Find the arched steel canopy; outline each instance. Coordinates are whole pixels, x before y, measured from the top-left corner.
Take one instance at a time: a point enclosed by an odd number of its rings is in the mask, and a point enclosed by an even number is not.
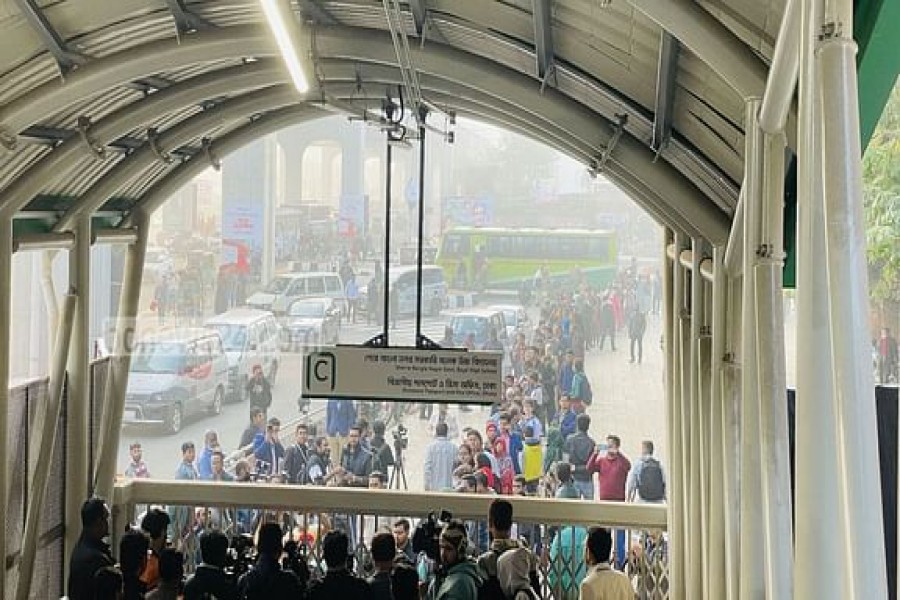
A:
[[[299,1],[298,12],[311,25],[309,43],[316,65],[317,86],[305,99],[287,91],[285,74],[255,0],[144,0],[37,2],[33,0],[0,0],[0,214],[18,216],[17,226],[65,231],[83,211],[96,211],[110,225],[127,223],[130,210],[150,210],[212,160],[272,130],[273,125],[324,116],[323,98],[340,98],[340,108],[362,109],[383,97],[385,86],[402,81],[381,0]],[[413,41],[412,64],[419,73],[424,96],[445,109],[501,125],[547,143],[594,168],[614,138],[616,123],[624,121],[623,134],[609,153],[604,172],[657,218],[686,233],[723,243],[743,173],[743,101],[761,92],[783,9],[782,0],[697,3],[682,0],[667,2],[665,11],[647,0],[615,0],[607,6],[593,0],[411,0],[404,6],[403,25]]]

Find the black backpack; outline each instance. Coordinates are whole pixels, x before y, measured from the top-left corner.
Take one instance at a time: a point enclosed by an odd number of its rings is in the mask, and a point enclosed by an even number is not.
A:
[[[655,458],[649,458],[644,461],[640,474],[638,484],[638,491],[641,499],[647,501],[659,501],[665,498],[665,484],[660,463]]]

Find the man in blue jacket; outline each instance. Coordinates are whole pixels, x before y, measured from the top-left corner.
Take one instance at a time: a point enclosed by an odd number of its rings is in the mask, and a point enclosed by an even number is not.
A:
[[[266,430],[265,439],[255,452],[255,457],[257,460],[257,474],[270,476],[280,474],[283,466],[285,450],[279,439],[280,425],[280,420],[273,417],[268,422]]]
[[[327,404],[326,421],[326,434],[329,438],[329,445],[333,451],[332,461],[336,464],[341,464],[341,457],[343,449],[347,443],[347,438],[351,426],[355,424],[357,419],[357,412],[353,401],[344,399],[329,399]]]

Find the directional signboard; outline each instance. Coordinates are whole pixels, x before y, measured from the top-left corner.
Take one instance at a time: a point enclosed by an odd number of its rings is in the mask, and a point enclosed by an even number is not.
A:
[[[475,404],[490,404],[501,400],[502,354],[494,352],[469,352],[457,350],[424,350],[408,348],[376,348],[352,346],[338,346],[323,348],[306,356],[302,390],[303,397],[337,398]]]

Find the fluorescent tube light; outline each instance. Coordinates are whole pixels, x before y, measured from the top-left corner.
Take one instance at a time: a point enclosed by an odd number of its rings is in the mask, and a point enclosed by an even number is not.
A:
[[[293,83],[299,93],[306,93],[309,88],[308,80],[304,72],[295,44],[296,40],[291,34],[291,28],[288,19],[292,17],[288,2],[280,0],[260,0],[260,3],[283,59],[286,65]]]

